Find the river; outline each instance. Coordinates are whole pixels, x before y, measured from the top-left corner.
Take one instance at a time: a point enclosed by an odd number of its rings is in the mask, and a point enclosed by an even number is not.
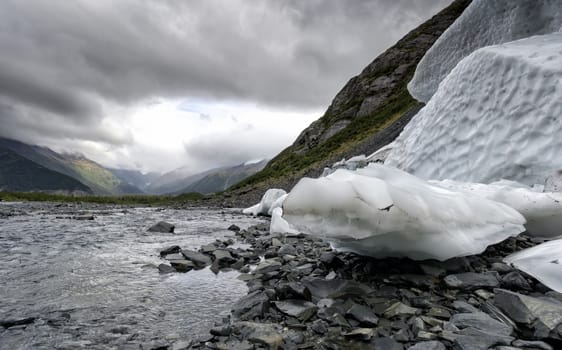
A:
[[[204,244],[233,235],[227,228],[232,224],[245,228],[260,221],[233,212],[201,209],[183,210],[156,208],[128,208],[87,204],[13,203],[0,202],[0,321],[34,318],[30,324],[6,328],[0,327],[0,349],[109,349],[133,348],[163,340],[170,343],[183,341],[206,335],[214,322],[227,315],[232,304],[248,292],[245,284],[237,279],[238,271],[220,272],[217,276],[208,269],[186,273],[159,274],[157,265],[164,262],[159,256],[159,251],[168,246],[177,244],[184,248],[196,249]],[[176,224],[175,234],[147,232],[147,228],[161,220]],[[93,215],[95,220],[75,220],[71,216]]]

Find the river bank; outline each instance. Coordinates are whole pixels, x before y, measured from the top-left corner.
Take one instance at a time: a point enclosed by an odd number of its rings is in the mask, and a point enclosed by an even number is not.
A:
[[[267,224],[242,230],[231,227],[236,233],[237,240],[250,245],[249,249],[229,248],[233,241],[220,241],[201,247],[198,252],[182,252],[178,249],[162,256],[170,260],[188,258],[196,269],[210,264],[213,271],[240,270],[240,279],[247,283],[249,293],[233,306],[231,314],[213,327],[208,336],[185,344],[185,348],[208,349],[422,349],[428,350],[451,349],[492,349],[503,350],[526,349],[562,349],[562,295],[552,291],[533,278],[501,262],[504,256],[539,243],[536,239],[523,235],[490,247],[480,255],[451,259],[445,262],[427,261],[418,262],[407,259],[377,259],[333,251],[327,243],[307,235],[269,235]]]

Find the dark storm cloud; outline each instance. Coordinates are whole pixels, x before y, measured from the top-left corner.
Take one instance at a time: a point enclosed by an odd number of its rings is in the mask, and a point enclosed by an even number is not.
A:
[[[56,138],[60,135],[93,140],[105,139],[114,142],[122,142],[121,138],[105,137],[103,128],[90,129],[89,133],[80,130],[80,126],[87,126],[108,115],[107,106],[129,106],[146,99],[162,97],[193,97],[250,101],[265,105],[301,109],[326,107],[334,95],[351,76],[356,74],[378,54],[420,23],[448,4],[451,0],[271,0],[267,1],[229,0],[174,1],[100,0],[96,1],[38,0],[30,1],[3,0],[0,10],[0,96],[4,105],[1,120],[0,134],[7,137],[15,131],[8,128],[27,126]],[[67,127],[63,128],[48,127],[54,116]]]

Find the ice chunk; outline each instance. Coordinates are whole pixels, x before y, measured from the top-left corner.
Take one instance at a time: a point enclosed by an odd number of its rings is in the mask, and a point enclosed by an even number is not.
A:
[[[427,52],[418,65],[414,76],[408,87],[412,96],[423,102],[427,102],[437,90],[439,85],[460,61],[476,50],[482,47],[504,43],[537,35],[547,34],[559,31],[562,25],[562,0],[474,0],[459,18],[447,29]]]
[[[289,194],[285,193],[275,200],[271,205],[268,211],[268,215],[273,215],[273,210],[277,208],[282,208],[283,204],[285,200],[288,195]]]
[[[518,183],[505,180],[487,185],[474,183],[462,183],[449,180],[443,181],[430,181],[430,183],[452,190],[471,194],[506,204],[520,212],[528,222],[525,225],[529,234],[539,237],[546,237],[550,238],[562,235],[562,193],[547,193],[537,192],[531,188]]]
[[[488,246],[524,231],[524,218],[515,210],[503,204],[468,194],[449,190],[434,185],[394,168],[377,164],[370,164],[365,168],[355,171],[339,170],[326,177],[317,179],[303,178],[289,194],[284,203],[284,217],[296,230],[324,238],[340,249],[376,257],[405,256],[415,259],[435,259],[444,260],[452,257],[469,255],[481,252]]]
[[[425,179],[450,179],[469,182],[488,183],[504,178],[530,185],[544,182],[545,178],[562,167],[562,123],[560,119],[562,112],[562,32],[543,36],[538,36],[502,45],[483,48],[461,61],[442,83],[437,92],[429,102],[410,122],[396,140],[385,164],[397,167]]]
[[[257,216],[258,215],[271,215],[270,209],[275,202],[281,197],[287,194],[285,190],[281,189],[270,189],[266,191],[266,192],[259,203],[251,207],[244,209],[243,212],[245,214]]]
[[[544,191],[547,192],[562,192],[562,171],[560,170],[547,177],[546,182],[545,180]]]
[[[286,233],[295,234],[299,232],[291,227],[289,223],[282,217],[283,213],[283,208],[278,207],[273,210],[271,215],[270,232],[271,234],[278,233]]]
[[[562,294],[562,239],[546,242],[531,248],[526,249],[508,256],[503,261],[510,264],[516,268],[534,277],[548,287]]]

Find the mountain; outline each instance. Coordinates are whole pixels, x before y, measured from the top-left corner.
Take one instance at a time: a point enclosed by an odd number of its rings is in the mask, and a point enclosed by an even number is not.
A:
[[[57,191],[74,192],[78,191],[92,194],[92,190],[82,183],[71,177],[55,171],[46,168],[6,148],[0,147],[0,190],[5,191],[15,191],[21,192],[34,191]]]
[[[75,179],[89,187],[95,194],[111,194],[142,193],[142,191],[135,187],[120,179],[107,169],[95,162],[85,157],[80,155],[60,154],[46,147],[31,145],[18,141],[4,138],[0,138],[0,147],[10,150],[27,159],[50,170],[66,175]]]
[[[143,173],[137,170],[122,169],[114,168],[108,168],[113,174],[126,183],[146,192],[150,185],[162,175],[155,172]]]
[[[264,168],[267,162],[265,159],[259,162],[248,164],[241,164],[233,167],[229,167],[214,169],[209,172],[203,177],[180,191],[182,193],[196,192],[204,194],[208,194],[223,191],[236,184],[248,177],[256,173]]]
[[[224,190],[261,170],[266,164],[266,159],[256,163],[245,164],[216,168],[195,174],[187,167],[179,168],[163,175],[146,188],[147,193],[160,194],[198,192],[204,194],[219,192]]]
[[[358,75],[352,78],[335,97],[323,116],[314,122],[299,135],[294,143],[270,161],[263,170],[244,180],[226,193],[224,205],[244,205],[257,202],[268,188],[282,188],[289,191],[302,176],[318,177],[322,172],[323,168],[339,160],[360,154],[370,154],[394,140],[413,116],[420,110],[423,104],[411,97],[406,87],[414,73],[417,65],[426,52],[449,26],[460,16],[471,1],[467,0],[456,0],[446,8],[411,32],[379,56]]]

